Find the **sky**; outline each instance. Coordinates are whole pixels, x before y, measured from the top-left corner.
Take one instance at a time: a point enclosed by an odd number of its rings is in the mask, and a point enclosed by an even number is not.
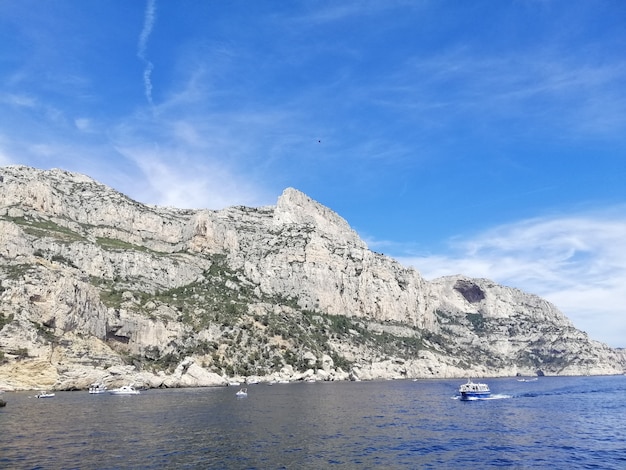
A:
[[[487,279],[545,297],[592,338],[616,347],[626,347],[626,5],[623,0],[492,0],[486,1],[410,0],[0,0],[0,165],[21,164],[43,169],[58,168],[85,174],[141,202],[174,207],[220,209],[233,205],[272,206],[286,187],[294,187],[343,216],[371,248],[416,269],[427,279],[456,274]]]

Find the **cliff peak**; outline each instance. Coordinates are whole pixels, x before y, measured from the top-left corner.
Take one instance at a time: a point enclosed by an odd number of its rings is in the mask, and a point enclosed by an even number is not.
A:
[[[337,237],[355,245],[365,247],[365,243],[360,238],[356,232],[352,229],[346,220],[327,207],[314,200],[304,193],[296,189],[290,187],[285,189],[278,199],[274,215],[274,224],[279,225],[291,224],[308,225],[332,237]]]

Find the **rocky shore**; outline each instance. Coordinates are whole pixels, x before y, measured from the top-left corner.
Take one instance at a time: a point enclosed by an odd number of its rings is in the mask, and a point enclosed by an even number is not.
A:
[[[219,386],[235,381],[369,380],[403,378],[452,378],[533,375],[540,371],[548,375],[607,375],[624,373],[626,356],[579,331],[556,306],[536,296],[492,281],[458,275],[426,281],[419,272],[379,253],[372,252],[342,217],[293,188],[286,189],[273,207],[232,207],[218,211],[163,208],[140,204],[82,174],[13,166],[0,168],[0,390],[50,389],[57,390],[85,389],[98,380],[113,387],[130,383],[147,388]]]

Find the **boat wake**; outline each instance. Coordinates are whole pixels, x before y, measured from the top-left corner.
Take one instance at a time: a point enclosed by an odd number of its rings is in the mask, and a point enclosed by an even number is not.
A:
[[[487,400],[492,400],[509,399],[514,397],[512,395],[502,394],[493,394],[489,397],[484,399]]]
[[[468,397],[462,400],[463,401],[485,401],[494,400],[509,399],[514,397],[512,395],[500,394],[492,394],[491,396],[487,397]],[[462,397],[457,395],[450,398],[457,400],[461,400]]]

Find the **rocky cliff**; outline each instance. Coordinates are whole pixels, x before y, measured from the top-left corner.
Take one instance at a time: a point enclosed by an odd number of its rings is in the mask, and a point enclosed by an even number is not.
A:
[[[426,282],[419,273],[369,249],[343,218],[295,189],[286,189],[273,207],[233,207],[218,211],[165,208],[143,205],[83,175],[57,170],[44,171],[20,166],[0,167],[0,389],[36,388],[76,389],[98,380],[113,385],[129,382],[150,387],[196,386],[225,384],[230,380],[331,380],[389,378],[492,376],[545,373],[566,375],[623,373],[623,355],[578,331],[558,309],[541,298],[485,280],[456,276]]]

